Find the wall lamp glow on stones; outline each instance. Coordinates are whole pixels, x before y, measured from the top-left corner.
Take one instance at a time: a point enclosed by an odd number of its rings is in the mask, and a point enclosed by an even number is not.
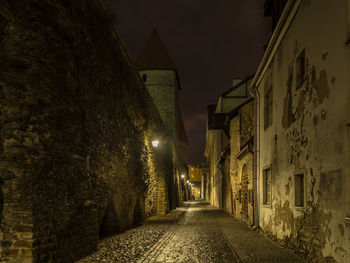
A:
[[[152,141],[152,145],[154,148],[158,147],[159,143],[159,141],[158,140],[154,140]]]

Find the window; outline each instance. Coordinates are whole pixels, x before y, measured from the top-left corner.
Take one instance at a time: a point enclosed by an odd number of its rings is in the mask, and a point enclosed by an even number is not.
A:
[[[272,103],[273,99],[272,86],[265,92],[264,101],[264,127],[265,129],[271,125],[272,123],[272,116],[273,118],[272,109]]]
[[[271,167],[270,167],[263,170],[263,204],[266,205],[270,205],[271,203]]]
[[[302,85],[305,79],[305,49],[303,49],[303,50],[299,55],[297,58],[296,63],[296,88],[299,89]]]
[[[146,74],[142,74],[142,76],[143,82],[147,82],[147,75]]]
[[[295,182],[295,206],[298,207],[304,207],[304,175],[302,174],[297,174],[294,176]]]

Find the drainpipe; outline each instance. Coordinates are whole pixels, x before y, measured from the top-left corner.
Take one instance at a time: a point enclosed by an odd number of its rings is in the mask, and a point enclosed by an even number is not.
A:
[[[258,189],[259,189],[258,184],[258,173],[260,173],[259,165],[260,163],[260,116],[259,111],[260,95],[258,90],[255,86],[251,89],[250,93],[254,98],[254,115],[255,119],[254,124],[254,177],[253,181],[254,203],[254,224],[256,228],[259,228],[259,204],[260,204],[259,200]]]

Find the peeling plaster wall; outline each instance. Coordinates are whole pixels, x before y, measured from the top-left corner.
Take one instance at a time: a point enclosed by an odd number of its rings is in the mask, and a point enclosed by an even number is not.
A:
[[[279,240],[285,245],[298,251],[312,262],[348,262],[350,254],[350,226],[345,224],[345,217],[349,210],[349,148],[348,144],[350,101],[349,77],[350,47],[344,44],[347,40],[347,1],[304,0],[299,9],[262,80],[259,84],[260,98],[259,112],[261,121],[260,130],[260,137],[259,191],[261,203],[263,199],[262,172],[265,166],[271,165],[272,175],[272,203],[269,207],[260,203],[260,225],[263,231]],[[265,130],[263,125],[264,115],[264,88],[273,86],[273,124]],[[295,186],[294,175],[298,173],[303,173],[305,178],[305,203],[304,208],[295,207]],[[296,58],[305,47],[306,77],[301,87],[297,90],[296,77]]]

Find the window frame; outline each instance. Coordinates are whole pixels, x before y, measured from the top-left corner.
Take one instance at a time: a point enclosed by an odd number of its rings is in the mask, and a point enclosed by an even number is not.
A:
[[[298,173],[295,173],[294,176],[294,204],[295,208],[300,209],[304,209],[305,207],[306,200],[305,195],[305,185],[306,187],[305,178],[305,174],[302,172]],[[300,198],[300,203],[298,202],[297,204],[297,198]],[[300,186],[300,190],[297,191],[297,187]],[[299,177],[301,177],[302,178],[297,180],[298,176]],[[296,193],[299,192],[299,194]],[[300,183],[301,181],[301,185]]]
[[[265,91],[264,96],[264,128],[265,130],[272,125],[273,121],[273,88],[271,84],[268,89]]]
[[[272,170],[271,165],[264,167],[262,172],[263,178],[262,177],[263,188],[262,195],[263,193],[262,199],[263,205],[266,207],[271,207],[272,205]],[[271,172],[270,173],[270,177],[268,181],[267,179],[267,171]],[[268,198],[267,184],[269,187],[269,196]]]
[[[145,84],[147,81],[147,74],[143,73],[142,75],[142,79]]]
[[[306,79],[306,56],[305,47],[299,54],[296,59],[296,63],[295,61],[296,67],[296,90],[300,89],[303,85]]]

